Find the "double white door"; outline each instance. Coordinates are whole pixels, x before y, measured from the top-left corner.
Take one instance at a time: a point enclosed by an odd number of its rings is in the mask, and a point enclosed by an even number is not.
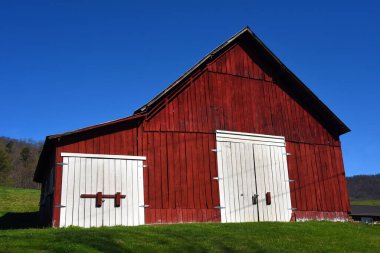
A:
[[[288,174],[285,145],[285,137],[223,131],[217,131],[216,135],[217,143],[218,173],[221,215],[222,222],[276,221],[290,221],[291,215],[291,205]]]

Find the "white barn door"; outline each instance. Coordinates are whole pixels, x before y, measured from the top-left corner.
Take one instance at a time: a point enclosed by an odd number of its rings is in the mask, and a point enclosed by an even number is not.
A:
[[[96,227],[121,225],[130,226],[141,225],[145,223],[144,210],[143,161],[146,157],[89,154],[67,153],[62,153],[63,161],[61,200],[60,227],[74,226],[87,227]]]
[[[216,134],[217,146],[218,174],[220,197],[221,218],[222,222],[276,221],[290,221],[291,215],[291,206],[290,193],[286,154],[284,137],[252,134],[217,130]]]

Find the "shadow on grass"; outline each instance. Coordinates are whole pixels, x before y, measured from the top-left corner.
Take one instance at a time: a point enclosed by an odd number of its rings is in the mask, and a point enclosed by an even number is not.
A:
[[[20,229],[33,228],[37,228],[41,227],[40,223],[39,222],[39,213],[37,212],[27,212],[21,213],[9,212],[0,217],[0,230],[11,229]]]

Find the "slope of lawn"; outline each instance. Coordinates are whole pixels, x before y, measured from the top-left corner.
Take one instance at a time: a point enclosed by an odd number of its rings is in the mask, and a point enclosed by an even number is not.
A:
[[[123,227],[82,229],[78,228],[54,229],[40,229],[0,230],[0,252],[6,252],[135,252],[257,252],[293,252],[297,251],[306,252],[380,252],[380,226],[347,223],[317,222],[299,223],[253,223],[231,224],[185,224],[157,226]]]
[[[351,200],[351,205],[363,205],[376,206],[380,206],[380,200],[353,200],[352,202]]]
[[[0,219],[0,252],[296,252],[380,252],[380,226],[349,223],[329,222],[270,223],[212,224],[185,224],[154,226],[99,228],[84,229],[76,228],[54,229],[50,228],[8,229],[1,228],[5,218],[11,213],[15,215],[19,213],[33,213],[37,210],[39,191],[19,189],[0,188],[0,211],[6,213]],[[11,219],[6,222],[17,222],[17,215],[15,219]]]
[[[1,216],[8,212],[33,212],[38,211],[39,205],[38,207],[40,190],[18,188],[4,187],[0,186],[0,216]]]

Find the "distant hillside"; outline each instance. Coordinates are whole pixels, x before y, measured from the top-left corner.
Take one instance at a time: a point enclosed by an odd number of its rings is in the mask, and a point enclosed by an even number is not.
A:
[[[349,194],[351,200],[380,200],[380,174],[375,174],[377,175],[360,175],[349,177],[347,177],[347,181]]]
[[[5,186],[9,186],[27,188],[38,188],[38,184],[34,183],[33,180],[34,171],[41,151],[42,146],[42,142],[37,142],[30,140],[18,140],[5,137],[0,137],[0,185]]]

